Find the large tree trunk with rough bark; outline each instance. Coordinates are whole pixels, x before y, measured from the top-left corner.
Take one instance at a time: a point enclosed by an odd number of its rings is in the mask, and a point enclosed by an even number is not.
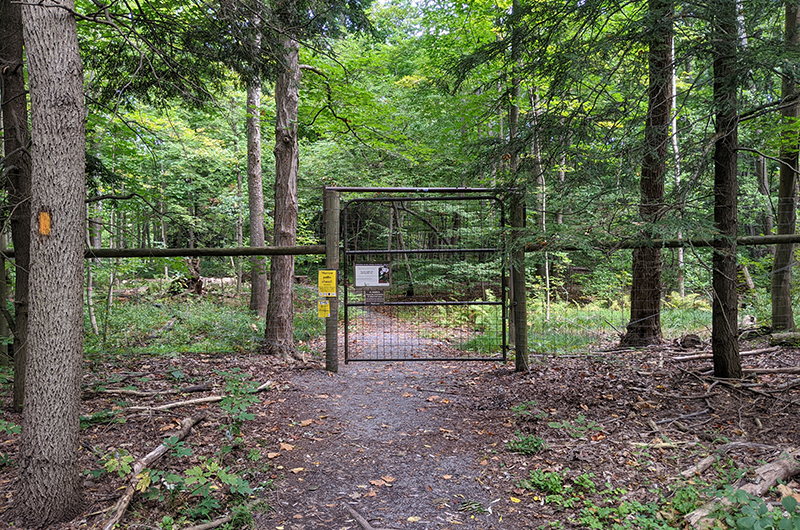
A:
[[[713,54],[715,130],[714,167],[714,193],[715,197],[714,220],[717,233],[712,263],[713,267],[712,347],[714,359],[714,376],[724,378],[741,378],[742,374],[738,342],[737,246],[736,240],[738,229],[738,152],[738,105],[737,26],[737,8],[735,0],[724,0],[715,6],[715,44]]]
[[[34,527],[71,518],[82,510],[81,476],[77,458],[79,423],[83,319],[82,281],[84,266],[83,252],[85,233],[85,140],[82,66],[79,52],[73,0],[44,2],[23,5],[24,36],[29,67],[32,121],[31,254],[27,377],[25,389],[25,408],[19,456],[20,489],[15,497],[17,515]]]
[[[262,176],[261,139],[260,110],[261,94],[261,86],[259,80],[251,80],[247,86],[247,116],[246,125],[247,135],[248,185],[250,228],[250,247],[263,247],[265,243],[263,186]],[[258,313],[259,318],[265,318],[267,307],[267,296],[268,292],[266,266],[266,258],[262,256],[254,256],[252,260],[250,309]]]
[[[30,193],[31,161],[29,148],[30,138],[28,126],[27,99],[25,89],[23,59],[23,37],[21,5],[10,0],[0,0],[0,64],[8,66],[2,69],[2,108],[6,175],[3,183],[8,195],[8,203],[11,210],[10,222],[15,255],[16,274],[14,300],[14,374],[13,409],[20,412],[23,407],[25,379],[25,365],[27,357],[28,283],[30,236]]]
[[[781,110],[783,131],[781,135],[779,186],[777,209],[777,234],[795,234],[797,197],[798,145],[797,120],[800,115],[800,102],[794,101],[783,106]],[[793,330],[795,326],[792,305],[792,270],[794,262],[794,243],[789,243],[776,244],[771,283],[772,327],[776,330]],[[797,4],[787,3],[785,7],[785,45],[788,50],[796,51],[800,42],[799,26],[800,8]],[[786,75],[782,82],[781,101],[788,102],[798,97],[797,81]]]
[[[672,98],[672,75],[671,54],[673,38],[672,31],[673,4],[671,0],[649,0],[649,12],[653,25],[649,47],[649,99],[645,130],[645,146],[640,183],[641,202],[640,207],[640,216],[645,225],[650,227],[659,221],[664,211],[664,186],[671,120]],[[633,281],[631,295],[631,317],[621,344],[627,346],[642,346],[661,342],[661,311],[662,271],[661,248],[653,246],[636,248],[633,253]],[[650,237],[656,236],[649,227],[642,235]]]
[[[297,178],[299,159],[297,127],[300,76],[298,63],[299,55],[299,44],[291,38],[285,38],[282,43],[284,48],[283,69],[276,82],[275,89],[276,111],[276,138],[274,150],[276,163],[274,223],[274,245],[279,246],[293,246],[296,242],[297,217],[298,211]],[[293,331],[293,302],[294,256],[274,256],[271,261],[270,285],[265,336],[265,346],[268,352],[288,356],[294,354]]]

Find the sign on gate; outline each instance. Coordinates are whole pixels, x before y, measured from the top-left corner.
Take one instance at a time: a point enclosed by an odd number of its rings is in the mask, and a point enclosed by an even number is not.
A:
[[[318,291],[320,297],[333,298],[337,296],[337,291],[336,270],[318,270]]]
[[[355,264],[354,269],[355,287],[390,287],[391,270],[389,264]]]

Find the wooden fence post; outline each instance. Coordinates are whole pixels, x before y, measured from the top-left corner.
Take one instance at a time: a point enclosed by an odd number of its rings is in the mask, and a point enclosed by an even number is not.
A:
[[[337,271],[337,282],[340,262],[339,253],[340,238],[339,233],[340,198],[338,191],[326,188],[324,194],[324,207],[326,242],[326,269]],[[338,373],[338,284],[337,286],[337,296],[330,300],[330,313],[326,320],[326,371]]]

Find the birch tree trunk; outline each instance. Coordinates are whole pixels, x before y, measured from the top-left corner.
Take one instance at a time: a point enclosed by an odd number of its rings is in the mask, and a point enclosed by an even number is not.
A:
[[[73,0],[44,0],[40,3],[23,5],[22,12],[29,71],[32,121],[31,243],[29,345],[25,394],[25,409],[19,453],[20,489],[15,497],[17,514],[31,526],[37,527],[74,517],[82,508],[81,476],[78,466],[78,445],[83,319],[82,281],[84,268],[83,250],[85,233],[85,139],[82,66],[79,52]]]

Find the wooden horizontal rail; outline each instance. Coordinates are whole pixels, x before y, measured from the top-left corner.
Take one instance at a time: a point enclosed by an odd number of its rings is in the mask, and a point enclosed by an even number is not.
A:
[[[268,247],[205,248],[155,248],[133,249],[85,249],[85,258],[136,258],[189,257],[200,257],[261,256],[290,255],[325,255],[325,245],[307,245],[305,246]],[[0,253],[4,258],[14,258],[14,252],[11,248]]]
[[[706,239],[679,239],[665,240],[656,239],[652,240],[633,240],[613,242],[591,242],[583,247],[572,245],[563,245],[558,241],[535,243],[527,244],[525,252],[536,252],[545,250],[556,251],[615,250],[642,248],[669,248],[692,247],[712,247],[725,245],[725,239],[718,241]],[[800,234],[787,234],[783,235],[753,236],[737,237],[736,242],[738,246],[751,246],[800,243]]]

